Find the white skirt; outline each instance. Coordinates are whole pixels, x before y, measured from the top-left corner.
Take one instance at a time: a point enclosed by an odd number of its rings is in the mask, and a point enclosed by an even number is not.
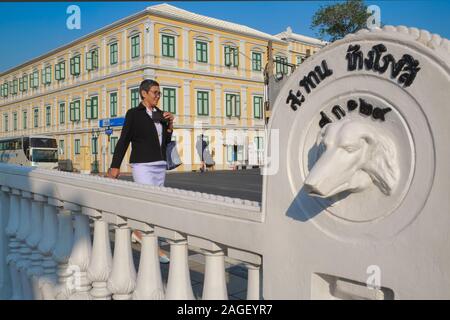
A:
[[[131,165],[134,182],[151,185],[158,186],[164,186],[165,179],[166,173],[166,161],[158,161],[157,162],[145,163],[132,163]]]

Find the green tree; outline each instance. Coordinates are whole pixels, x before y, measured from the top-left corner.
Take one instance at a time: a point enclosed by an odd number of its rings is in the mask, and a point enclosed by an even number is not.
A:
[[[311,25],[311,29],[315,29],[318,28],[318,36],[322,39],[329,38],[325,40],[334,41],[343,38],[346,34],[353,33],[365,27],[367,20],[370,15],[367,11],[367,7],[363,0],[347,0],[344,2],[340,2],[325,6],[321,6],[319,10],[314,14]]]

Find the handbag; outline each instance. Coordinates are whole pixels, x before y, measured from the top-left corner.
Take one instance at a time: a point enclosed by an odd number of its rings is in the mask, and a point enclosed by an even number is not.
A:
[[[167,144],[166,149],[166,156],[167,170],[172,170],[176,168],[182,164],[176,145],[176,141],[171,141]]]

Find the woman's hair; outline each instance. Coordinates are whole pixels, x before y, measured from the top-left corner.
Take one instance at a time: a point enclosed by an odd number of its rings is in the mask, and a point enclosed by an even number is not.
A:
[[[153,80],[147,79],[143,81],[142,81],[139,88],[139,93],[142,100],[144,99],[144,98],[141,92],[143,91],[148,92],[151,87],[155,86],[159,86],[159,83]]]

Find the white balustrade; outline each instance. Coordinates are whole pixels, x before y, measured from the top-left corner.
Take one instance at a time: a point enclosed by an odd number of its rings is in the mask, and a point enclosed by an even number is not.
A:
[[[10,298],[12,294],[11,282],[11,278],[9,272],[7,262],[7,257],[9,252],[8,247],[9,241],[8,237],[6,233],[6,229],[8,224],[9,216],[9,206],[10,200],[9,198],[10,188],[6,186],[1,186],[0,195],[0,299],[4,300]]]
[[[115,233],[115,242],[112,270],[108,282],[108,288],[113,294],[113,300],[129,300],[132,298],[132,294],[136,286],[136,272],[132,254],[130,229],[127,225],[125,220],[117,216],[116,219],[110,222],[116,226]]]
[[[17,262],[17,267],[19,274],[21,282],[22,290],[22,299],[27,300],[32,300],[33,298],[32,288],[27,274],[29,268],[31,264],[30,257],[32,252],[30,247],[26,244],[26,239],[31,233],[31,201],[32,195],[30,192],[22,191],[20,202],[20,221],[19,228],[17,232],[17,239],[21,241],[21,245],[19,249],[20,256]]]
[[[7,263],[9,267],[12,284],[12,293],[11,300],[22,300],[22,287],[19,274],[17,267],[17,262],[20,257],[20,241],[16,238],[16,234],[18,230],[20,221],[20,191],[16,189],[12,189],[10,196],[9,217],[8,224],[6,230],[6,234],[10,237],[9,248],[9,253],[7,257]]]
[[[40,242],[43,236],[42,230],[43,224],[43,204],[47,201],[46,197],[36,194],[35,193],[33,199],[31,203],[31,224],[32,228],[30,233],[26,240],[27,245],[31,248],[32,252],[30,258],[30,265],[28,270],[27,275],[31,284],[32,292],[34,300],[41,300],[42,297],[39,286],[39,277],[43,274],[44,270],[42,266],[42,261],[43,257],[41,253],[38,249],[39,242]]]
[[[53,253],[56,244],[58,233],[58,220],[57,215],[58,207],[62,207],[63,203],[57,199],[49,197],[47,202],[44,206],[43,231],[43,236],[38,245],[39,250],[43,256],[42,269],[43,267],[43,273],[41,277],[39,277],[39,287],[42,299],[47,300],[54,299],[54,288],[57,284],[58,280],[56,272],[57,263],[53,258]]]
[[[61,207],[57,216],[58,218],[58,233],[56,245],[53,253],[53,257],[58,264],[57,270],[58,280],[58,286],[55,287],[54,298],[60,300],[69,298],[74,292],[74,285],[70,279],[73,273],[73,269],[68,266],[69,259],[72,249],[74,236],[73,231],[72,218],[71,211]]]
[[[74,235],[74,240],[71,255],[69,259],[69,267],[74,270],[72,277],[75,293],[71,295],[70,299],[79,300],[86,300],[91,298],[89,292],[91,289],[91,282],[87,276],[87,271],[92,249],[90,233],[89,218],[88,216],[81,214],[81,207],[76,206],[75,210],[71,210],[76,212],[75,216],[74,227],[75,230]]]
[[[82,210],[83,214],[89,215],[94,221],[94,228],[92,252],[89,265],[87,271],[88,277],[92,283],[92,288],[90,292],[92,299],[97,300],[111,300],[111,293],[107,287],[107,282],[112,269],[112,258],[109,233],[109,225],[103,218],[101,212],[90,208],[83,207]]]
[[[260,298],[260,266],[251,264],[246,264],[247,270],[248,270],[247,285],[247,294],[246,299],[249,300],[259,300]]]
[[[170,260],[169,273],[165,298],[168,300],[193,300],[195,299],[192,288],[188,262],[188,244],[187,239],[184,235],[177,232],[161,229],[163,228],[158,228],[161,235],[164,235],[170,245]]]
[[[133,294],[133,300],[160,300],[164,299],[164,290],[159,260],[159,253],[158,238],[154,232],[154,228],[146,224],[134,223],[129,221],[129,225],[140,227],[142,235],[140,261],[136,288]]]
[[[205,257],[205,268],[202,300],[228,300],[225,269],[225,255],[224,248],[211,241],[192,236],[188,236],[188,241],[190,245],[200,248]]]

